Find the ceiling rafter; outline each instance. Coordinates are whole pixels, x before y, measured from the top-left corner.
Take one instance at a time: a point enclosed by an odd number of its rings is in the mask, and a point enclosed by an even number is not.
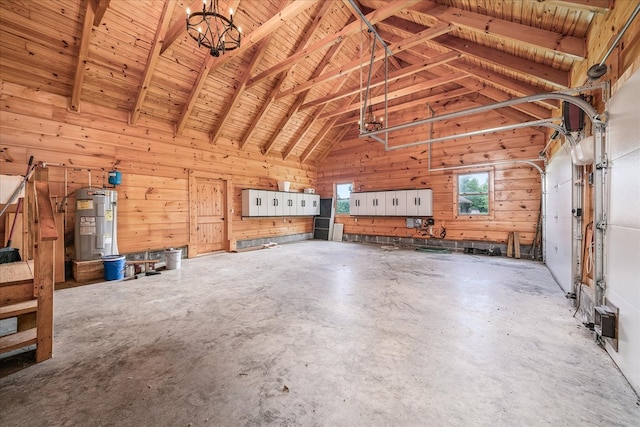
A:
[[[99,26],[103,18],[103,17],[109,6],[110,0],[91,0],[93,6],[94,14],[93,22],[93,26]]]
[[[360,32],[362,24],[357,20],[346,26],[341,30],[292,55],[287,59],[255,76],[250,81],[248,85],[250,86],[269,76],[277,73],[288,68],[299,61],[304,59],[313,53],[317,51],[328,47],[339,42],[343,39]],[[421,0],[408,0],[406,1],[398,1],[392,2],[370,13],[366,16],[370,23],[374,24],[393,15],[403,9],[416,3]]]
[[[464,72],[484,84],[494,85],[504,92],[506,97],[510,93],[516,93],[520,96],[526,96],[540,93],[540,89],[536,87],[489,70],[483,69],[474,64],[470,64],[464,61],[463,54],[449,49],[449,52],[440,55],[456,53],[460,55],[460,59],[444,62],[445,67],[453,71]],[[424,46],[416,46],[409,50],[399,53],[398,57],[402,59],[406,62],[415,66],[421,63],[434,61],[438,57],[433,57],[433,50],[429,50]],[[538,104],[550,110],[558,107],[558,101],[548,100]],[[386,31],[380,29],[380,34],[387,39],[392,41],[396,36]],[[536,118],[542,110],[536,109],[537,113],[531,116]],[[414,54],[418,56],[419,60],[409,57]],[[525,105],[537,105],[535,104],[523,104],[517,106],[526,108]],[[548,110],[543,116],[548,118]],[[407,31],[404,32],[411,34]]]
[[[240,144],[240,148],[243,149],[252,136],[260,122],[275,99],[275,96],[279,93],[282,86],[285,82],[288,76],[294,72],[295,64],[285,72],[280,72],[281,75],[263,104],[257,116],[251,123],[250,127],[243,138]],[[319,26],[323,18],[332,6],[331,2],[323,2],[314,19],[310,26],[305,32],[294,53],[295,53],[304,49]]]
[[[281,120],[276,129],[262,151],[264,155],[267,155],[273,147],[280,134],[294,115],[298,112],[299,108],[305,100],[307,92],[302,92],[298,96],[283,119]],[[319,75],[338,53],[343,44],[343,40],[341,42],[332,46],[325,54],[323,58],[316,68],[312,76]]]
[[[179,38],[186,33],[186,21],[178,19],[174,24],[167,32],[160,50],[160,56]],[[189,8],[190,10],[195,11],[200,9],[202,5],[202,0],[194,0]],[[185,12],[185,20],[186,18],[186,10]]]
[[[432,46],[436,49],[448,51],[453,50],[466,54],[463,60],[469,62],[469,58],[476,58],[481,61],[493,64],[497,67],[514,71],[529,76],[534,79],[553,86],[559,89],[567,89],[569,82],[569,72],[561,70],[520,57],[503,52],[449,35],[445,35],[427,42],[427,46]],[[387,26],[397,31],[413,33],[423,30],[424,26],[402,18],[390,17],[383,22],[380,26]]]
[[[421,63],[411,65],[400,69],[388,75],[386,79],[383,77],[372,80],[369,86],[371,88],[382,85],[387,81],[399,80],[419,72],[446,63],[458,58],[462,55],[457,52],[448,52],[428,59],[424,59]],[[318,105],[329,103],[342,98],[352,95],[361,91],[361,86],[349,88],[308,102],[302,105],[301,109],[309,108]]]
[[[235,108],[240,100],[243,93],[246,87],[246,83],[250,77],[253,71],[267,51],[267,47],[273,35],[273,33],[260,42],[250,62],[245,70],[229,103],[225,107],[223,115],[215,128],[210,135],[210,142],[215,143],[219,137],[225,125],[230,118],[232,112]]]
[[[546,4],[565,7],[588,11],[591,12],[603,14],[612,8],[613,0],[531,0],[537,2],[542,2]]]
[[[433,103],[445,100],[458,98],[469,94],[477,92],[483,88],[481,84],[472,82],[465,84],[465,79],[456,81],[458,84],[463,85],[463,87],[449,91],[447,91],[437,94],[424,97],[392,106],[388,106],[387,110],[389,113],[401,111],[409,109],[413,110],[418,107],[423,106],[427,103],[431,102]],[[341,118],[336,122],[336,126],[341,126],[351,123],[355,120],[357,120],[357,116],[350,116]]]
[[[505,39],[568,56],[580,60],[585,59],[586,49],[586,43],[584,39],[567,35],[497,18],[453,7],[443,6],[427,1],[423,1],[411,7],[410,9],[427,18],[454,25],[460,28],[489,35],[503,40]]]
[[[278,13],[243,39],[242,46],[232,51],[228,52],[222,57],[215,58],[208,54],[200,70],[195,83],[182,111],[176,127],[176,134],[182,134],[185,126],[209,74],[223,65],[232,58],[245,51],[264,38],[274,32],[287,21],[286,20],[305,10],[313,4],[315,4],[315,0],[311,1],[294,1]]]
[[[282,85],[285,81],[287,76],[287,72],[282,72],[276,83],[270,92],[257,115],[251,122],[249,129],[246,131],[245,135],[240,143],[240,149],[244,149],[251,138],[261,120],[262,120]]]
[[[451,73],[446,76],[436,78],[431,80],[425,81],[388,93],[386,98],[389,100],[395,99],[414,94],[420,91],[432,88],[459,80],[468,76],[466,74],[457,72],[459,73]],[[336,116],[360,109],[361,107],[359,103],[355,103],[320,115],[319,119]],[[386,96],[382,95],[370,98],[370,104],[373,105],[383,102]]]
[[[307,90],[316,85],[350,73],[355,70],[359,69],[362,65],[362,59],[356,59],[346,64],[320,76],[313,78],[308,81],[281,93],[275,98],[278,99],[292,94],[296,94]],[[448,24],[444,24],[431,28],[429,28],[400,41],[387,46],[387,49],[395,54],[402,51],[451,31],[454,28]],[[384,59],[386,49],[382,48],[375,52],[374,63]]]
[[[152,47],[148,57],[144,72],[138,91],[130,119],[130,124],[136,124],[140,115],[142,106],[144,101],[155,69],[160,56],[160,52],[163,41],[163,37],[167,30],[176,2],[169,0],[165,0],[159,23],[152,43]]]
[[[339,117],[337,116],[328,120],[320,131],[303,152],[300,158],[300,162],[304,163],[321,142],[328,132],[328,131],[332,129]],[[311,119],[304,129],[300,137],[301,140],[311,128],[313,124],[319,120],[318,118],[323,111],[327,108],[328,104],[319,104],[316,108],[310,115]],[[353,94],[343,102],[344,106],[349,105],[359,97],[360,94],[358,90],[358,93]],[[373,66],[377,68],[373,70],[374,74],[378,72],[383,64],[378,64]],[[344,79],[343,84],[347,82],[349,79]],[[336,92],[342,88],[337,86]],[[292,152],[295,147],[292,147],[291,150]]]
[[[502,116],[511,120],[518,121],[529,121],[533,118],[536,119],[549,118],[551,115],[551,111],[538,105],[530,103],[516,105],[519,108],[506,108],[499,110]],[[470,79],[463,79],[456,82],[465,88],[478,92],[485,99],[493,99],[493,102],[511,99],[508,93],[502,91],[477,80],[473,78],[473,75],[465,72]],[[446,65],[442,69],[432,70],[432,73],[440,78],[445,77],[449,73],[445,72],[448,68],[451,72],[460,72],[460,71]],[[421,60],[428,57],[424,47],[418,47],[410,51],[418,56],[417,60]],[[399,56],[407,62],[411,63],[415,62],[409,55],[404,53]],[[536,131],[545,132],[540,128],[536,128]]]
[[[299,145],[317,119],[316,118],[320,113],[324,109],[325,105],[319,107],[313,112],[312,112],[305,126],[303,126],[302,130],[296,138],[294,138],[294,142],[286,149],[283,155],[283,159],[286,161],[291,154]],[[344,78],[341,82],[337,84],[332,88],[332,92],[338,91],[345,85],[349,78]],[[303,92],[298,96],[303,98],[303,102],[309,92]],[[301,104],[296,111],[299,111],[302,104]]]
[[[329,154],[333,148],[333,147],[337,142],[341,141],[349,130],[349,127],[344,127],[333,139],[327,147],[325,147],[324,151],[321,153],[316,162],[318,164],[324,161]]]
[[[80,99],[85,73],[93,22],[95,17],[94,6],[93,2],[86,2],[85,14],[83,23],[78,55],[70,104],[70,109],[75,112],[79,112],[79,107]]]

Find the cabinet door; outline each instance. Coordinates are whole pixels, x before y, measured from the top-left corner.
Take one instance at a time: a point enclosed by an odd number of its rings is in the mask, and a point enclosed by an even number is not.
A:
[[[366,212],[363,214],[367,215],[376,216],[385,215],[385,192],[366,192]]]
[[[396,216],[407,216],[407,211],[408,197],[406,191],[402,190],[403,191],[395,191],[396,203]]]
[[[350,215],[364,215],[364,211],[366,203],[366,198],[365,193],[350,193]]]
[[[406,198],[406,216],[419,216],[419,209],[418,190],[405,190]]]
[[[314,215],[315,216],[320,215],[320,196],[318,195],[313,194],[309,194],[310,198],[310,215]]]
[[[417,191],[418,207],[418,216],[433,216],[432,201],[432,189],[421,189]]]
[[[298,201],[298,194],[290,192],[283,193],[283,216],[293,216],[298,215],[298,211],[297,207],[299,202]]]
[[[406,194],[402,191],[385,191],[385,197],[384,216],[401,216],[405,215],[406,209]]]
[[[242,216],[267,216],[268,195],[268,191],[249,189],[242,191],[243,200],[242,209]]]
[[[267,216],[283,216],[284,212],[284,194],[281,192],[272,191],[268,191],[268,204],[267,209],[268,211]]]

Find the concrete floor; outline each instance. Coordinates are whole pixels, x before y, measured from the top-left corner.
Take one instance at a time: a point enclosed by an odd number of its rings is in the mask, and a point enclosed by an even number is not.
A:
[[[403,250],[387,251],[377,246],[321,241],[306,241],[253,252],[213,255],[182,261],[182,269],[126,282],[107,282],[55,292],[55,358],[0,379],[0,424],[4,426],[190,426],[211,425],[488,426],[638,426],[640,422],[638,399],[607,354],[592,341],[591,334],[572,316],[573,310],[543,265],[529,261],[458,254],[437,254]]]

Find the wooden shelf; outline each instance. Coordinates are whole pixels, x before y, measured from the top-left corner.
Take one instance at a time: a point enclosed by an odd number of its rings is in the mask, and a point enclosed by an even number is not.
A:
[[[0,307],[0,319],[4,319],[18,316],[23,314],[32,313],[37,311],[37,298],[32,300],[24,301],[5,306]]]
[[[32,328],[17,333],[0,337],[0,353],[4,353],[25,347],[31,345],[35,345],[37,342],[37,333],[36,328]]]

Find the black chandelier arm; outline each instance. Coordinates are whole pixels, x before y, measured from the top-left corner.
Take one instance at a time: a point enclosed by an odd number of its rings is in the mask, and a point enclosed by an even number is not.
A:
[[[218,57],[222,53],[236,49],[240,47],[241,39],[241,31],[233,22],[233,15],[229,18],[220,14],[218,10],[218,0],[212,0],[207,10],[207,3],[203,2],[203,11],[191,13],[187,10],[186,26],[187,32],[191,38],[197,42],[199,47],[202,46],[210,50],[211,56]]]

